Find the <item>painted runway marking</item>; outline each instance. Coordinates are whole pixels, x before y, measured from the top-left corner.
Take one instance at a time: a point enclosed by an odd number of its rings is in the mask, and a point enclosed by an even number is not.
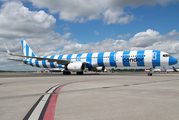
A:
[[[63,87],[70,84],[76,83],[78,82],[72,82],[70,83],[69,83],[61,85],[57,85],[51,88],[47,91],[46,90],[46,95],[42,95],[39,99],[34,105],[23,119],[24,120],[54,120],[55,111],[56,103],[58,97],[58,93],[61,89]]]
[[[58,96],[58,91],[59,93],[62,88],[63,87],[67,85],[81,82],[87,82],[85,81],[79,81],[77,82],[73,82],[60,85],[57,85],[53,87],[46,91],[46,94],[41,96],[38,100],[34,105],[23,119],[24,120],[54,120],[55,110],[57,100]],[[161,82],[170,82],[171,80],[165,80],[163,81],[155,81],[140,83],[131,84],[127,85],[117,86],[112,86],[102,87],[105,88],[109,88],[118,87],[127,86],[136,85],[149,84]],[[175,79],[173,80],[171,81],[175,81],[179,79]],[[95,88],[98,89],[100,88]],[[85,89],[88,90],[90,89]],[[104,80],[103,78],[102,80]],[[95,81],[94,79],[93,81]]]
[[[44,96],[34,110],[28,120],[37,120],[38,117],[39,119],[42,109],[44,108],[45,104],[47,101],[50,95],[51,94],[46,94],[48,95],[44,95]]]

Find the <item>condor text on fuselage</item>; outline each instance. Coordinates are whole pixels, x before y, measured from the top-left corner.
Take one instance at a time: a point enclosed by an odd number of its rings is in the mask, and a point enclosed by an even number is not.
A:
[[[123,62],[141,62],[145,59],[143,58],[139,58],[135,57],[137,58],[129,58],[131,59],[127,58],[123,58]]]

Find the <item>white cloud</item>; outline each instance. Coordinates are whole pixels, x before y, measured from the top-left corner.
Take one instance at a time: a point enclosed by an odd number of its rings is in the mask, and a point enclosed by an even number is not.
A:
[[[131,35],[129,32],[128,34],[120,35],[117,36],[117,38],[127,39],[125,38],[131,36]]]
[[[77,22],[81,22],[79,23],[85,22],[91,20],[102,20],[107,24],[126,24],[133,20],[134,19],[134,15],[124,11],[124,7],[129,6],[133,8],[137,7],[141,5],[154,5],[157,3],[163,6],[166,6],[169,2],[176,1],[178,0],[81,0],[83,1],[77,0],[79,1],[73,0],[53,0],[53,2],[50,0],[28,0],[30,1],[34,4],[33,5],[39,8],[47,8],[49,9],[51,13],[59,13],[60,17],[61,20]]]
[[[96,29],[93,33],[96,35],[99,35],[99,33]]]
[[[56,20],[52,15],[48,15],[43,11],[36,12],[38,11],[29,11],[29,9],[23,6],[24,5],[20,2],[7,2],[2,5],[0,15],[0,37],[3,38],[8,37],[6,38],[23,37],[32,37],[41,35],[50,31],[54,28]]]
[[[126,24],[129,23],[132,19],[133,21],[134,15],[129,15],[122,11],[124,10],[120,9],[116,10],[117,9],[113,10],[109,8],[105,10],[103,14],[104,16],[104,20],[103,18],[104,23],[107,23],[108,25],[111,24],[120,24],[118,23],[122,24]]]
[[[32,1],[33,5],[38,7],[41,8],[47,8],[53,13],[59,13],[60,17],[61,20],[78,22],[82,23],[90,20],[97,20],[101,19],[107,24],[125,24],[129,22],[133,19],[134,15],[130,15],[123,11],[122,7],[119,6],[120,9],[116,8],[112,9],[108,7],[113,7],[110,1],[108,0],[85,0],[81,1],[71,0],[60,0],[62,1],[55,0],[52,2],[49,0],[43,1],[45,0],[29,0]],[[113,20],[114,16],[116,18]]]
[[[129,40],[129,44],[132,46],[139,47],[145,47],[151,45],[156,42],[160,40],[162,37],[163,36],[159,35],[159,32],[151,30],[152,29],[149,29],[145,32],[141,32],[137,33],[134,37]]]

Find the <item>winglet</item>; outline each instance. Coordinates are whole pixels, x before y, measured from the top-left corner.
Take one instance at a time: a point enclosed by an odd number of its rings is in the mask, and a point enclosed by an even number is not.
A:
[[[7,52],[9,55],[13,55],[9,50],[5,44],[4,43],[5,49],[6,47]]]

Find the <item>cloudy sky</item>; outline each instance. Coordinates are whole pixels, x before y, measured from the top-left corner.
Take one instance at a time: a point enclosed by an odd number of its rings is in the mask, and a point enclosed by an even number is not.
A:
[[[150,49],[161,50],[169,53],[176,58],[179,59],[179,0],[0,0],[0,66],[0,70],[38,70],[30,66],[23,65],[22,63],[11,61],[7,61],[7,58],[13,58],[8,56],[4,47],[5,43],[12,53],[17,54],[23,54],[22,51],[20,42],[23,38],[26,40],[36,55],[52,55],[76,53],[95,52],[120,51],[123,50],[139,50]]]

